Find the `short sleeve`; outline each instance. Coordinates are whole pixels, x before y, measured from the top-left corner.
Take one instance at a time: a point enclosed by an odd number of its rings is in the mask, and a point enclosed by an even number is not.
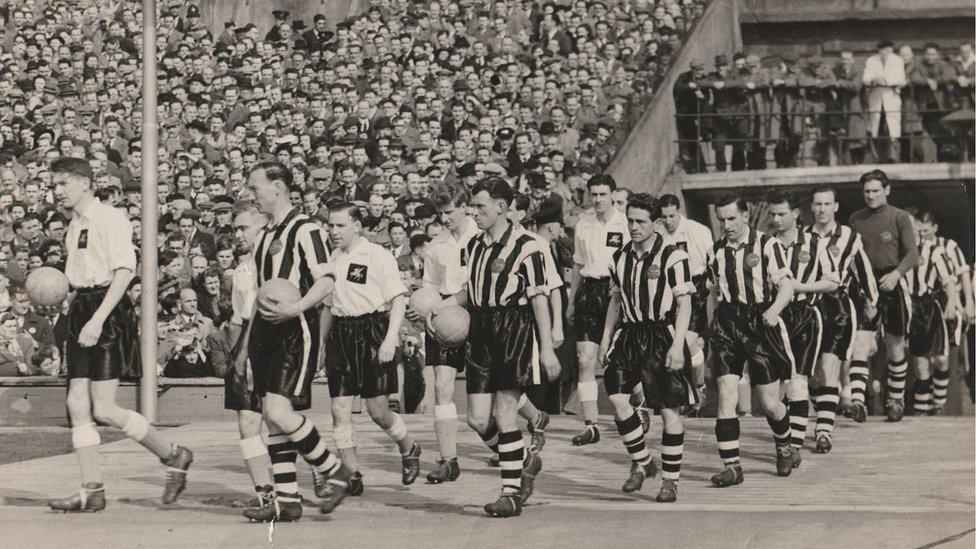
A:
[[[388,303],[401,294],[405,294],[407,290],[400,275],[396,260],[391,253],[384,249],[380,248],[372,254],[377,260],[379,284],[384,301]]]
[[[763,248],[763,253],[767,262],[770,282],[775,285],[779,283],[784,277],[792,278],[792,274],[785,260],[785,253],[781,244],[776,238],[768,237]]]
[[[331,272],[327,265],[329,260],[329,254],[325,244],[325,240],[322,229],[313,223],[307,223],[301,228],[298,240],[301,251],[312,275],[313,279],[319,279],[330,274]]]
[[[695,288],[691,280],[690,265],[689,255],[684,251],[676,248],[668,257],[665,267],[667,274],[667,281],[671,290],[675,297],[678,297],[695,292]]]
[[[545,257],[540,249],[537,241],[532,240],[526,245],[527,249],[521,261],[518,276],[522,277],[525,284],[526,296],[530,298],[540,295],[548,295],[550,290],[546,277]]]
[[[549,291],[557,289],[563,285],[562,278],[560,275],[555,259],[552,254],[550,247],[540,242],[540,248],[543,255],[545,275],[547,283],[547,287]]]
[[[104,239],[108,259],[107,264],[109,271],[113,272],[119,269],[125,269],[135,272],[137,264],[135,250],[132,240],[133,231],[132,225],[121,210],[113,208],[110,221],[101,227],[106,233]]]

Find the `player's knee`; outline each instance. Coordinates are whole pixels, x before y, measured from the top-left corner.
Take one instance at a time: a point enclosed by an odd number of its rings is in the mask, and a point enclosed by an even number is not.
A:
[[[264,399],[263,405],[263,414],[265,419],[284,432],[289,432],[286,427],[290,418],[294,413],[291,409],[269,399]]]
[[[242,412],[238,414],[238,422],[239,432],[242,438],[249,438],[260,435],[262,418],[259,414],[249,414]]]
[[[91,403],[87,394],[79,391],[80,392],[69,392],[66,400],[66,404],[68,411],[73,423],[85,423],[89,422],[92,414],[92,408]]]
[[[482,414],[473,412],[469,409],[467,416],[467,423],[471,428],[479,433],[484,433],[487,431],[490,424],[490,415],[486,413]]]
[[[389,428],[392,423],[391,413],[390,415],[389,405],[386,399],[379,398],[375,399],[370,399],[366,400],[367,411],[373,422],[382,428]]]
[[[616,394],[608,396],[614,411],[614,416],[618,419],[622,420],[628,418],[633,412],[633,407],[630,402],[630,394]]]
[[[734,379],[726,379],[724,378],[719,380],[717,389],[718,389],[719,404],[721,407],[723,403],[731,403],[731,407],[734,408],[739,396],[738,387],[738,380]]]
[[[102,423],[110,424],[116,427],[121,428],[124,424],[124,418],[119,416],[125,411],[119,407],[113,402],[101,402],[97,400],[92,403],[92,414],[95,420]]]
[[[450,379],[440,379],[435,382],[435,400],[437,405],[450,404],[453,400],[455,385],[454,380]]]
[[[771,412],[779,407],[782,403],[777,392],[763,391],[760,394],[760,401],[763,408],[767,413]]]
[[[786,386],[786,395],[790,401],[803,400],[809,398],[809,392],[808,379],[804,376],[799,376],[799,375],[792,378]]]

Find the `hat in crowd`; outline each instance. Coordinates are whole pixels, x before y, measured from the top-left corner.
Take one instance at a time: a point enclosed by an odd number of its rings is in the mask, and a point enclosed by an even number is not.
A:
[[[233,205],[229,203],[225,202],[216,202],[212,204],[212,211],[217,212],[231,211],[233,209]],[[203,207],[202,203],[199,207]]]
[[[496,134],[498,138],[504,140],[511,139],[515,136],[515,131],[511,128],[507,127],[503,127],[498,130]]]
[[[716,67],[723,66],[729,66],[729,61],[727,55],[716,55],[714,61]]]
[[[421,219],[429,217],[433,217],[437,215],[436,210],[429,205],[422,202],[414,211],[414,217],[417,219]]]
[[[202,212],[208,211],[212,211],[215,205],[213,202],[207,201],[203,201],[197,204],[197,209]]]
[[[563,213],[560,205],[556,200],[547,199],[542,202],[532,216],[532,221],[537,225],[541,225],[549,223],[563,223]]]
[[[272,15],[276,20],[280,22],[284,22],[289,16],[291,12],[284,10],[273,10]]]
[[[690,68],[693,70],[703,70],[705,67],[705,63],[701,61],[695,60],[697,61],[692,61],[690,64]]]
[[[191,5],[187,9],[186,16],[189,18],[199,18],[200,16],[199,8],[195,5]]]

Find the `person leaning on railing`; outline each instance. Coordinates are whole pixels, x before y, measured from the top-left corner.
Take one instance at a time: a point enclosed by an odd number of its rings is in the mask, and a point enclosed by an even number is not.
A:
[[[940,119],[951,109],[951,96],[958,86],[956,71],[951,64],[943,59],[939,46],[934,43],[929,43],[925,46],[923,56],[916,59],[908,70],[907,76],[909,83],[908,89],[913,98],[921,117],[923,136],[931,139],[923,139],[919,150],[913,150],[917,155],[920,151],[923,162],[952,161],[958,158],[960,152],[952,149],[951,138]]]

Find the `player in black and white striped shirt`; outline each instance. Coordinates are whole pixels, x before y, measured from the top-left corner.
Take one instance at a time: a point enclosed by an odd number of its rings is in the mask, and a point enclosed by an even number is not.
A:
[[[616,425],[632,461],[631,472],[623,487],[625,493],[640,490],[646,478],[656,475],[658,467],[647,449],[641,422],[629,399],[634,389],[639,383],[649,404],[660,408],[664,429],[661,443],[662,485],[656,501],[672,502],[677,500],[677,486],[683,449],[683,431],[680,408],[697,402],[690,352],[687,342],[692,307],[690,294],[694,292],[687,252],[665,242],[654,226],[661,216],[661,207],[655,198],[643,193],[634,195],[628,203],[626,212],[631,240],[613,254],[610,268],[611,296],[598,358],[605,359],[604,383],[613,408]]]
[[[326,446],[314,424],[296,411],[310,408],[311,381],[318,363],[320,340],[318,307],[334,287],[334,279],[327,266],[328,257],[323,229],[290,203],[289,196],[292,184],[291,170],[276,162],[264,162],[255,166],[248,179],[248,186],[260,211],[273,219],[259,235],[253,251],[259,289],[274,278],[285,278],[297,286],[302,296],[298,302],[260,300],[251,325],[248,354],[254,376],[254,393],[262,398],[262,412],[271,432],[268,442],[282,441],[282,437],[290,440],[316,472],[316,494],[322,498],[321,509],[322,513],[330,513],[344,498],[352,473]],[[272,505],[244,511],[246,517],[259,521],[284,521],[300,519],[302,508],[296,493],[276,493]]]
[[[916,374],[914,409],[916,414],[936,414],[940,411],[933,403],[933,378],[936,373],[940,391],[940,403],[944,403],[949,374],[948,369],[949,334],[947,330],[947,319],[956,319],[961,308],[955,274],[950,269],[950,263],[946,256],[946,251],[936,236],[938,225],[933,214],[921,211],[915,218],[915,226],[918,233],[919,257],[917,265],[906,273],[904,280],[912,302],[908,347],[910,355],[915,358]],[[939,300],[940,294],[946,296],[945,310]],[[904,380],[900,387],[904,390]]]
[[[793,468],[799,466],[801,461],[801,450],[804,442],[809,412],[809,379],[813,374],[821,350],[824,328],[822,315],[816,304],[823,293],[835,291],[838,287],[839,281],[833,259],[826,249],[820,245],[820,236],[801,230],[797,224],[800,212],[793,196],[787,193],[775,191],[767,197],[768,211],[774,233],[783,247],[786,261],[793,279],[794,298],[783,313],[783,319],[789,331],[790,345],[793,352],[796,371],[786,388],[791,429],[791,443],[793,447]]]
[[[714,485],[724,487],[740,484],[744,478],[739,459],[739,422],[736,409],[738,401],[738,384],[747,363],[751,382],[758,390],[762,404],[775,437],[777,473],[786,477],[792,470],[793,450],[790,444],[790,425],[786,407],[780,400],[780,382],[789,380],[796,371],[786,327],[780,316],[793,297],[793,283],[783,250],[775,237],[750,229],[748,209],[744,199],[733,192],[720,198],[716,205],[716,214],[725,236],[715,243],[708,269],[709,283],[717,294],[718,304],[709,328],[710,351],[708,359],[718,386],[719,397],[716,430],[719,452],[725,468],[711,478]]]
[[[839,207],[836,198],[836,192],[831,186],[816,187],[811,194],[811,208],[815,222],[806,231],[820,237],[820,247],[826,251],[834,261],[840,285],[836,292],[822,294],[817,303],[824,320],[824,330],[818,372],[817,388],[812,391],[817,419],[815,434],[817,453],[827,453],[832,447],[831,435],[840,398],[839,386],[843,383],[850,395],[852,416],[862,422],[866,416],[864,397],[869,373],[866,362],[851,363],[854,351],[859,316],[864,315],[855,305],[851,289],[860,302],[865,302],[872,308],[876,307],[878,296],[877,283],[860,236],[849,227],[837,223],[835,218]],[[842,368],[850,363],[850,377],[841,375]]]
[[[475,220],[482,232],[470,240],[464,251],[464,263],[468,269],[467,289],[451,297],[454,301],[467,306],[470,314],[469,347],[465,366],[468,397],[468,422],[490,446],[497,441],[503,487],[499,499],[485,506],[485,511],[494,516],[509,517],[521,514],[523,498],[521,479],[525,447],[516,419],[520,391],[540,381],[540,362],[550,379],[558,377],[559,365],[552,347],[549,304],[544,258],[537,239],[509,220],[507,215],[513,199],[512,188],[501,178],[488,178],[473,186],[471,205],[475,212]]]

